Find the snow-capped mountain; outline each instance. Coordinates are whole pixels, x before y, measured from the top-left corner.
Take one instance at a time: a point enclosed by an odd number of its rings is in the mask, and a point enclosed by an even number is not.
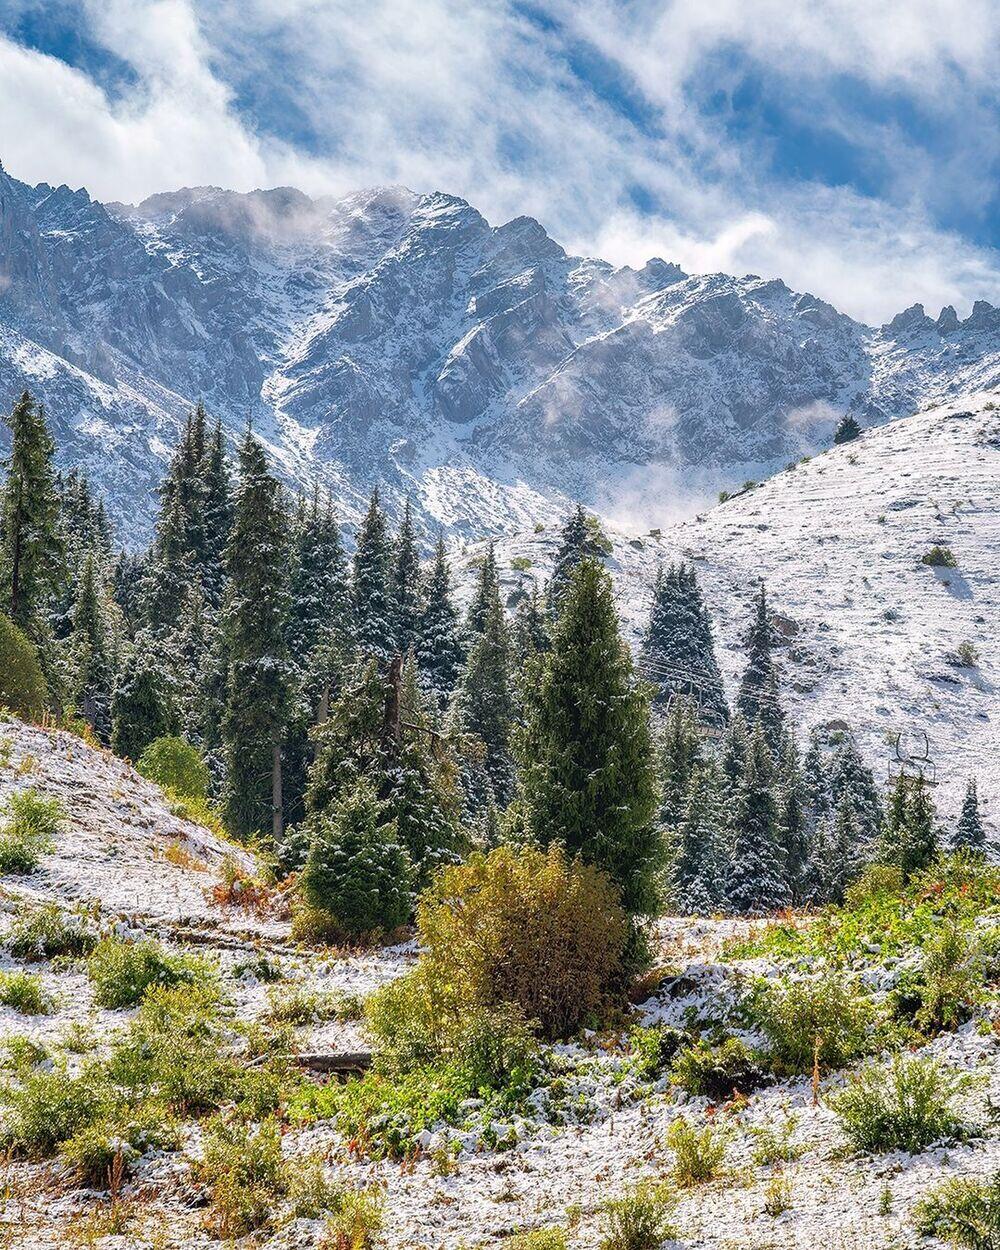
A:
[[[1000,833],[1000,810],[993,807],[1000,789],[997,725],[1000,720],[1000,567],[1000,395],[979,394],[899,419],[804,462],[699,515],[641,536],[606,528],[615,548],[609,561],[625,631],[636,646],[647,623],[656,569],[680,558],[693,564],[712,615],[718,655],[730,698],[734,697],[745,659],[742,641],[759,581],[764,580],[779,630],[783,702],[800,729],[850,723],[867,760],[886,778],[896,733],[904,734],[902,750],[923,750],[919,734],[926,733],[939,785],[935,796],[944,815],[956,818],[966,779],[978,776],[989,823]],[[533,578],[547,579],[558,543],[558,526],[499,539],[497,557],[510,607]],[[480,549],[473,545],[457,558],[456,571],[464,597],[469,595]],[[932,567],[922,561],[935,545],[950,549],[957,567]]]
[[[389,505],[410,492],[422,520],[467,538],[553,519],[573,498],[617,519],[666,518],[716,489],[764,474],[826,443],[839,414],[851,408],[866,424],[879,423],[935,400],[1000,383],[1000,311],[981,303],[964,322],[947,308],[935,322],[917,305],[878,330],[858,324],[818,299],[756,276],[689,275],[657,258],[638,271],[569,255],[530,217],[493,227],[469,204],[452,196],[378,187],[340,200],[311,198],[288,188],[243,194],[202,187],[153,196],[136,207],[94,202],[84,191],[25,185],[0,172],[0,405],[27,386],[46,402],[65,462],[85,465],[129,539],[145,538],[165,457],[187,408],[200,397],[234,435],[251,419],[290,481],[326,483],[335,491],[346,519],[356,515],[373,483],[381,482]]]

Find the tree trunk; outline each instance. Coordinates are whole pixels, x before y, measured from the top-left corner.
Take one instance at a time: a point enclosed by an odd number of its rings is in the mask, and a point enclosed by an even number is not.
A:
[[[283,815],[281,749],[280,745],[277,741],[273,744],[272,763],[272,831],[275,842],[280,843],[283,836]]]

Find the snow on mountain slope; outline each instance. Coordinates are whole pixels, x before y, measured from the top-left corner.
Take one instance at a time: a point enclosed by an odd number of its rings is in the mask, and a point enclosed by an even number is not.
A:
[[[468,538],[520,528],[530,516],[551,521],[573,498],[619,519],[633,512],[663,522],[724,486],[763,474],[828,442],[835,420],[848,408],[874,424],[1000,380],[1000,313],[983,303],[963,322],[948,308],[935,323],[916,305],[876,332],[813,297],[759,277],[695,276],[656,258],[637,271],[569,255],[530,217],[493,227],[467,202],[446,194],[377,187],[340,199],[312,199],[289,187],[243,194],[202,187],[155,195],[137,206],[97,204],[82,190],[24,185],[0,172],[0,406],[28,385],[46,401],[65,463],[85,462],[130,542],[148,537],[152,485],[161,473],[170,434],[189,405],[201,397],[235,437],[250,417],[290,482],[326,482],[351,521],[377,482],[391,508],[411,493],[420,523]]]
[[[980,394],[958,403],[941,405],[868,432],[860,439],[804,462],[701,515],[639,538],[615,530],[611,569],[629,639],[637,644],[648,617],[651,584],[658,564],[683,559],[693,562],[714,621],[720,664],[732,697],[744,663],[740,642],[756,585],[763,578],[778,619],[784,702],[800,728],[848,720],[877,775],[887,776],[891,734],[927,732],[939,782],[936,796],[946,817],[956,817],[967,777],[978,776],[987,820],[1000,831],[1000,637],[1000,565],[1000,395]],[[557,542],[556,528],[500,540],[496,549],[511,604],[531,577],[547,577]],[[957,568],[934,568],[920,562],[935,544],[952,549]],[[463,593],[471,583],[477,548],[471,548],[456,562]],[[972,644],[978,663],[963,664],[957,652],[962,643]]]

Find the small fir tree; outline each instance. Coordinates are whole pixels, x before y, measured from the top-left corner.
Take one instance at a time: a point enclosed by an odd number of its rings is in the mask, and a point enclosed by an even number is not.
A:
[[[846,444],[859,438],[862,432],[860,425],[852,415],[846,413],[839,423],[834,434],[834,445]]]
[[[811,842],[801,764],[797,746],[790,732],[786,731],[781,740],[777,762],[776,797],[777,802],[779,839],[784,857],[787,881],[794,902],[805,901],[807,887],[806,882],[808,860],[810,856]]]
[[[585,558],[602,564],[610,549],[610,545],[604,536],[595,517],[589,516],[579,504],[566,520],[562,529],[548,590],[550,608],[553,613],[558,613],[563,595],[576,569]]]
[[[972,778],[968,781],[959,819],[952,841],[952,846],[955,851],[963,851],[978,855],[985,854],[986,838],[980,815],[976,779]]]
[[[368,511],[358,532],[354,559],[352,601],[354,639],[359,654],[385,661],[397,652],[389,585],[390,552],[385,515],[380,506],[377,487],[372,493]]]
[[[722,813],[722,784],[717,766],[710,761],[696,767],[688,789],[684,811],[677,828],[675,857],[672,871],[673,893],[680,910],[686,914],[707,915],[724,904],[727,892],[727,872],[724,819]]]
[[[693,699],[704,719],[720,726],[728,720],[728,711],[715,651],[710,618],[701,596],[693,568],[680,564],[658,571],[654,586],[650,618],[640,652],[640,669],[654,687],[656,702],[663,706],[679,695]]]
[[[660,776],[660,819],[663,825],[669,828],[676,826],[684,813],[688,791],[694,771],[701,761],[701,741],[698,729],[695,704],[683,698],[676,698],[671,707],[662,733],[659,752]]]
[[[102,742],[108,742],[110,734],[110,704],[114,676],[113,641],[109,625],[105,593],[101,583],[97,558],[93,552],[85,560],[79,583],[73,617],[73,631],[70,638],[72,676],[71,693],[75,706]]]
[[[410,502],[407,498],[404,508],[404,512],[392,557],[389,581],[389,594],[396,653],[405,656],[411,649],[415,649],[419,640],[423,606],[422,576],[413,527]]]
[[[170,676],[156,662],[151,650],[141,647],[132,647],[118,675],[111,702],[112,750],[121,757],[137,762],[148,745],[159,738],[178,734],[179,726],[176,710],[170,694],[172,683]]]
[[[474,641],[483,631],[488,616],[494,603],[499,601],[500,591],[499,575],[496,562],[494,544],[490,541],[480,563],[473,597],[466,614],[465,629],[468,651]]]
[[[457,733],[471,737],[482,745],[480,780],[484,775],[490,785],[484,790],[468,777],[466,788],[470,811],[475,814],[491,802],[504,808],[512,795],[515,770],[511,749],[513,722],[513,687],[510,631],[499,599],[495,595],[482,629],[473,645],[455,697],[452,713],[453,726]]]
[[[446,557],[443,537],[438,537],[434,560],[427,583],[426,595],[419,623],[418,639],[415,647],[421,682],[432,697],[439,712],[443,712],[447,706],[455,687],[461,667],[463,655],[458,628],[458,614],[452,600],[449,567]]]
[[[738,708],[749,724],[758,723],[762,726],[767,744],[772,753],[777,751],[784,726],[784,714],[780,705],[778,676],[773,657],[774,633],[764,587],[761,585],[755,604],[754,616],[746,638],[747,666],[740,685],[737,703]]]

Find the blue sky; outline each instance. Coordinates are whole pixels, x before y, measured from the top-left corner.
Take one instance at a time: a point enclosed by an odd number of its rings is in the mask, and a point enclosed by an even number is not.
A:
[[[313,194],[389,182],[462,194],[496,222],[528,212],[571,249],[635,265],[656,254],[694,271],[720,269],[780,276],[873,323],[918,300],[933,310],[953,302],[963,316],[977,297],[1000,301],[1000,89],[994,55],[1000,44],[1000,0],[572,0],[174,0],[0,0],[0,158],[15,177],[85,186],[98,198],[131,200],[180,185],[296,185]]]

